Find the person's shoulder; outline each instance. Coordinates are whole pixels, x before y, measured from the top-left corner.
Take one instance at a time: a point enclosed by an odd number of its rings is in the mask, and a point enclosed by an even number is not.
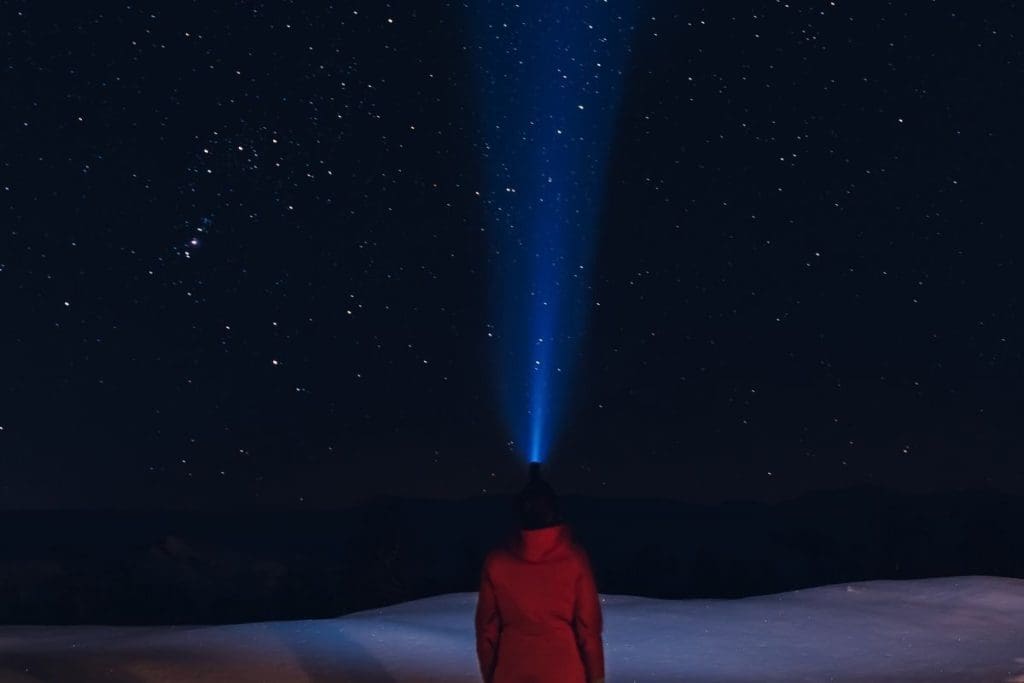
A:
[[[589,555],[582,545],[575,541],[571,541],[569,544],[569,550],[570,554],[575,561],[581,564],[589,566],[590,560]]]
[[[487,553],[484,559],[483,566],[484,570],[488,571],[508,563],[513,558],[512,554],[506,546],[502,545],[494,548]]]

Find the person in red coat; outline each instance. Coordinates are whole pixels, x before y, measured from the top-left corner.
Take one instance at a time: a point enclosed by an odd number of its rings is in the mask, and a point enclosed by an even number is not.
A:
[[[531,465],[530,481],[519,496],[522,529],[516,539],[506,547],[490,552],[484,563],[475,618],[477,654],[484,683],[604,683],[604,668],[601,607],[589,561],[584,551],[572,541],[567,526],[562,523],[554,490],[540,477],[538,464]]]

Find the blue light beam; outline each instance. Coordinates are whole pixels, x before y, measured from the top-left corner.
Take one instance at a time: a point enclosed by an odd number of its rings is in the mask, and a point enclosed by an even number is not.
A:
[[[534,463],[545,460],[565,413],[571,374],[577,365],[591,297],[589,280],[596,224],[602,202],[606,161],[631,31],[629,3],[600,0],[577,0],[569,2],[484,0],[466,4],[477,26],[471,52],[481,92],[479,149],[484,162],[483,198],[489,223],[490,298],[494,313],[489,333],[496,341],[495,385],[515,447]]]

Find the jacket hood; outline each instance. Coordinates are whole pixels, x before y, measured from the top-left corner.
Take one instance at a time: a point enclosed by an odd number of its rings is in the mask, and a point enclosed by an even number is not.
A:
[[[570,549],[570,538],[567,527],[564,523],[553,526],[530,530],[521,530],[519,539],[514,549],[515,554],[530,562],[539,562],[564,553]]]

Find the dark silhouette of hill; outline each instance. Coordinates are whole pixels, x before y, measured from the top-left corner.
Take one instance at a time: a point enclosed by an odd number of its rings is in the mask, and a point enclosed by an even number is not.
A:
[[[490,497],[453,501],[382,499],[347,510],[141,511],[0,511],[4,542],[0,548],[0,623],[211,623],[331,616],[441,593],[475,590],[482,555],[514,528],[511,498]],[[565,498],[567,517],[591,556],[601,591],[665,598],[734,597],[851,581],[979,574],[1024,578],[1024,536],[1018,531],[1024,497],[981,491],[908,496],[875,488],[811,494],[787,502],[696,505],[678,501]]]

